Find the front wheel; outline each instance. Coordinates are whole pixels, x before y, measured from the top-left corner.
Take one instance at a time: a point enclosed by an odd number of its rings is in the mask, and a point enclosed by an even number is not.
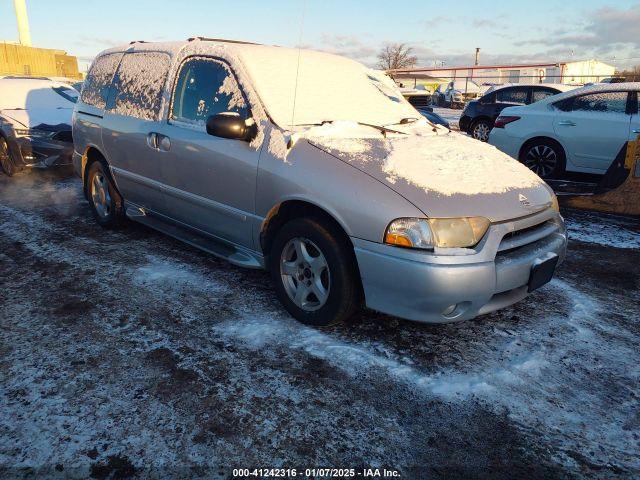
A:
[[[525,146],[522,150],[520,156],[520,161],[526,166],[542,178],[547,179],[555,179],[559,178],[563,175],[565,167],[565,155],[561,146],[552,140],[541,139],[533,142]]]
[[[104,228],[112,229],[120,227],[123,224],[125,217],[122,198],[116,188],[108,172],[108,168],[100,161],[96,161],[89,166],[87,178],[87,190],[90,207],[94,217],[98,224]]]
[[[359,279],[353,255],[347,242],[328,222],[313,218],[299,218],[286,223],[277,234],[274,241],[270,257],[270,271],[278,298],[292,316],[303,323],[315,326],[325,326],[346,320],[358,310],[361,300]]]
[[[15,174],[16,170],[8,144],[5,138],[0,137],[0,166],[2,170],[6,175],[10,177]]]

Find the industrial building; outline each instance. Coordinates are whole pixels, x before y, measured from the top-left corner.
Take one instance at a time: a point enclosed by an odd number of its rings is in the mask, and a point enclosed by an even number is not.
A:
[[[473,80],[477,85],[488,84],[519,83],[559,83],[571,85],[582,85],[588,83],[598,82],[615,74],[615,67],[596,60],[505,65],[446,67],[420,68],[396,70],[388,72],[397,80],[401,80],[406,86],[411,86],[444,83],[454,80]]]
[[[19,43],[8,41],[0,42],[0,76],[16,75],[25,76],[64,77],[74,79],[83,78],[79,72],[77,58],[61,50],[38,48],[31,46],[31,40],[25,0],[14,0],[14,4],[20,40]]]

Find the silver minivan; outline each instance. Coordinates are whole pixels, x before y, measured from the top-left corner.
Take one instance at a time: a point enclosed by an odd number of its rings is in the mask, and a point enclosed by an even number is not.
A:
[[[428,122],[404,99],[391,78],[351,60],[326,53],[196,37],[185,42],[159,43],[137,42],[102,52],[93,62],[73,115],[74,163],[97,223],[107,228],[119,227],[128,217],[244,267],[269,269],[279,299],[294,317],[311,325],[325,325],[346,319],[363,306],[411,320],[436,323],[468,319],[512,304],[549,281],[565,254],[567,237],[555,196],[548,186],[527,168],[492,147]]]

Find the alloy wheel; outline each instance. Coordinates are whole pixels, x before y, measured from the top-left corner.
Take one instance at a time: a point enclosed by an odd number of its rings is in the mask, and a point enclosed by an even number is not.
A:
[[[105,219],[109,217],[111,213],[111,205],[112,203],[109,191],[108,182],[103,173],[97,172],[94,176],[91,185],[91,196],[94,207],[97,213],[101,218]]]
[[[474,126],[472,134],[475,139],[483,142],[487,142],[489,137],[490,130],[488,125],[484,122],[480,122]]]
[[[329,298],[330,284],[330,273],[327,261],[323,253],[313,242],[306,238],[300,237],[289,240],[282,251],[280,262],[280,274],[286,293],[296,306],[307,312],[315,311],[323,307]]]
[[[541,177],[545,178],[550,176],[556,169],[558,162],[558,154],[553,148],[547,145],[536,145],[528,150],[528,151],[524,158],[524,164]]]

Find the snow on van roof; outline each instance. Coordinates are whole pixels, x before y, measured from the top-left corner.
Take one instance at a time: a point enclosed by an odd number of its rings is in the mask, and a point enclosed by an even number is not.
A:
[[[216,53],[223,51],[229,54],[231,63],[240,62],[244,71],[270,117],[279,127],[291,130],[301,126],[329,121],[356,121],[374,124],[394,124],[407,117],[416,117],[416,112],[402,96],[394,82],[382,72],[372,70],[357,62],[337,55],[316,51],[263,45],[201,40],[196,40],[184,42],[149,43],[138,42],[108,50],[101,54],[126,51],[163,51],[174,57],[178,55]]]

